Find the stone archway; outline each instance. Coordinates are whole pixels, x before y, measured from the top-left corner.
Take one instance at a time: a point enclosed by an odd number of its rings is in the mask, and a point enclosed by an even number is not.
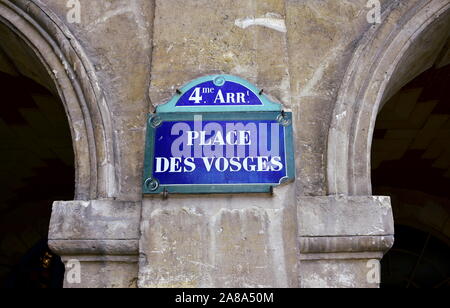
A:
[[[116,147],[113,130],[112,115],[107,102],[107,94],[102,91],[100,81],[96,75],[96,71],[77,39],[71,32],[66,24],[39,0],[0,0],[0,23],[22,41],[25,50],[35,58],[44,67],[43,71],[47,82],[44,86],[60,99],[64,106],[71,132],[75,161],[75,200],[64,202],[54,202],[50,222],[48,245],[53,252],[61,256],[62,261],[66,263],[75,258],[81,264],[82,286],[98,287],[134,286],[137,274],[138,250],[138,232],[140,208],[139,203],[115,201],[118,196]],[[33,80],[33,74],[23,74]],[[72,287],[66,280],[65,287]],[[78,282],[74,287],[81,286]]]
[[[448,30],[450,26],[450,3],[445,0],[421,0],[402,5],[399,11],[397,3],[392,3],[391,7],[385,10],[382,23],[370,30],[356,52],[344,79],[333,114],[328,143],[328,192],[331,194],[360,196],[372,194],[370,165],[372,136],[377,116],[380,106],[408,82],[434,64],[448,38]]]
[[[64,23],[42,3],[38,0],[20,0],[16,1],[0,0],[0,22],[5,25],[23,40],[28,47],[44,66],[53,84],[55,91],[59,96],[64,105],[71,130],[75,155],[76,182],[75,193],[75,200],[94,200],[100,198],[114,198],[116,193],[116,177],[114,169],[114,150],[111,119],[105,96],[101,89],[93,66],[85,54],[81,46]]]
[[[446,0],[413,0],[406,3],[396,1],[386,2],[383,8],[382,22],[372,27],[363,35],[344,75],[332,115],[327,144],[327,198],[323,198],[323,204],[319,205],[317,199],[309,201],[303,198],[299,210],[308,217],[299,221],[299,226],[309,226],[313,217],[321,217],[317,221],[328,221],[324,226],[333,226],[336,230],[309,232],[301,229],[301,248],[303,265],[302,272],[306,286],[327,285],[345,286],[345,282],[337,282],[321,281],[317,279],[317,271],[327,271],[331,266],[353,269],[347,273],[358,273],[357,277],[352,277],[353,285],[362,286],[368,284],[366,260],[380,260],[394,243],[394,222],[390,198],[373,196],[371,178],[371,154],[372,138],[378,112],[383,104],[404,85],[434,64],[448,38],[448,31],[450,24],[450,3]],[[330,261],[317,253],[333,253],[336,260]],[[347,226],[355,229],[345,230]],[[377,283],[368,285],[378,287]]]

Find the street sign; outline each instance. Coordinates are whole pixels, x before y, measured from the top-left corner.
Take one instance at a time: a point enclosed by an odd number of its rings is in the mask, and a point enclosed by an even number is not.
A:
[[[240,106],[263,106],[263,103],[258,96],[246,87],[236,82],[230,81],[226,82],[224,78],[219,80],[203,82],[197,86],[193,87],[181,96],[176,105],[178,107],[209,106],[229,105]]]
[[[183,87],[169,103],[158,107],[157,112],[149,116],[147,132],[143,190],[145,194],[174,193],[255,193],[270,192],[273,187],[295,179],[295,172],[293,147],[292,114],[281,110],[281,105],[272,102],[255,87],[244,80],[233,76],[220,75],[200,78]]]

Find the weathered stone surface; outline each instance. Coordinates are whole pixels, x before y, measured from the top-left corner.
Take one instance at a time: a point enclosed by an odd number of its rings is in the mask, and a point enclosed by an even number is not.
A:
[[[298,218],[300,257],[300,287],[314,288],[321,287],[336,287],[340,288],[355,287],[379,287],[379,281],[374,283],[367,278],[371,269],[369,265],[380,260],[385,252],[391,248],[394,242],[394,226],[393,215],[389,197],[300,197],[298,201]]]
[[[359,40],[369,26],[366,20],[366,0],[351,1],[330,1],[286,1],[286,21],[287,25],[289,68],[291,83],[291,94],[296,116],[296,133],[298,157],[302,158],[303,163],[298,163],[297,172],[299,176],[297,184],[300,191],[303,195],[319,195],[326,194],[326,159],[323,155],[326,148],[326,142],[329,126],[329,120],[342,76],[345,72],[355,47],[354,42]]]
[[[146,119],[149,108],[148,89],[150,78],[154,8],[154,1],[142,0],[130,1],[126,0],[108,1],[98,1],[80,0],[81,15],[81,23],[67,23],[71,30],[89,55],[99,80],[99,84],[105,97],[108,110],[111,114],[111,125],[113,129],[110,141],[114,143],[115,160],[114,167],[114,174],[108,174],[108,177],[116,177],[117,182],[113,184],[114,189],[108,197],[115,197],[120,200],[139,201],[141,190],[141,176],[144,138]],[[69,9],[66,1],[52,0],[45,0],[46,6],[56,13],[61,20],[67,21],[67,16]]]
[[[67,288],[137,288],[137,267],[135,263],[117,262],[100,262],[94,261],[92,262],[82,262],[81,267],[81,272],[80,283],[68,283],[66,278],[64,287]]]
[[[156,1],[155,29],[152,76],[150,95],[153,104],[158,105],[166,102],[173,95],[176,88],[201,75],[220,73],[234,74],[252,81],[272,95],[276,100],[290,107],[289,78],[286,51],[286,33],[269,27],[259,26],[240,27],[239,21],[253,18],[266,18],[269,22],[277,22],[284,23],[285,10],[283,1],[243,1],[225,0],[213,2],[204,0],[195,2],[194,6],[180,0],[169,1]],[[174,15],[179,17],[174,21],[168,17]]]
[[[378,113],[386,100],[418,74],[429,68],[439,55],[448,37],[448,29],[450,25],[450,13],[448,0],[438,0],[426,2],[418,0],[406,3],[398,1],[385,1],[384,21],[365,32],[358,44],[349,67],[344,75],[331,119],[330,128],[328,138],[327,167],[329,193],[348,195],[372,195],[371,174],[371,147],[372,137]]]
[[[75,201],[71,202],[55,202],[53,207],[52,216],[49,233],[49,239],[53,240],[72,239],[70,240],[93,239],[108,240],[123,239],[137,239],[139,234],[140,207],[140,203],[124,202],[102,201]]]
[[[49,247],[56,253],[61,256],[64,262],[75,260],[80,263],[80,271],[81,279],[80,283],[71,283],[70,279],[65,279],[65,287],[69,288],[88,287],[109,287],[114,288],[133,287],[137,286],[139,225],[141,208],[140,203],[105,201],[86,201],[58,202],[54,203],[49,233]]]
[[[157,197],[146,199],[143,206],[142,236],[140,243],[140,265],[139,286],[144,287],[298,287],[297,265],[298,255],[296,238],[292,232],[296,232],[295,210],[288,195],[276,192],[274,197],[247,196],[244,203],[241,197],[227,197],[224,202],[219,202],[213,197],[197,197],[193,204],[191,198],[170,196],[169,200],[164,201]],[[279,192],[289,192],[288,187],[283,187]]]
[[[445,41],[448,28],[448,0],[382,0],[383,22],[379,26],[367,23],[367,1],[221,0],[150,0],[81,1],[81,23],[67,23],[67,2],[58,0],[0,0],[1,18],[7,17],[30,44],[20,43],[1,27],[2,48],[15,55],[14,68],[50,87],[55,83],[65,104],[72,131],[77,161],[77,198],[91,201],[55,202],[50,229],[50,246],[67,260],[73,257],[82,261],[84,286],[97,287],[135,286],[138,276],[140,287],[367,287],[367,260],[379,258],[392,244],[394,231],[391,209],[387,198],[370,196],[370,157],[371,123],[376,117],[376,103],[416,74],[433,63]],[[155,197],[142,200],[141,187],[145,129],[147,113],[170,99],[177,88],[196,77],[216,73],[234,74],[253,82],[275,100],[294,113],[297,174],[297,182],[275,189],[274,196],[260,195],[169,196],[168,201]],[[20,65],[25,50],[44,62],[49,72],[30,70],[30,64]],[[33,25],[11,13],[11,1],[38,23]],[[428,216],[430,224],[448,230],[448,220]],[[0,70],[12,72],[12,68],[1,61]],[[351,137],[363,141],[354,146]]]
[[[389,197],[302,197],[298,199],[298,213],[299,235],[305,237],[344,236],[372,236],[393,235],[394,231],[392,210]]]
[[[245,287],[256,287],[269,286],[273,283],[272,279],[274,274],[274,243],[270,243],[270,224],[275,222],[270,220],[268,211],[263,211],[256,208],[251,208],[246,210],[222,211],[217,215],[219,216],[212,218],[216,220],[214,226],[216,246],[214,250],[214,260],[217,267],[216,273],[214,279],[218,285],[226,287],[238,286]],[[278,268],[279,272],[287,269]]]
[[[303,288],[378,288],[379,285],[375,283],[369,283],[367,279],[368,269],[367,264],[367,260],[336,260],[332,261],[302,261],[302,264],[300,268],[300,276],[302,277],[300,285]]]
[[[140,281],[140,286],[157,287],[198,287],[205,283],[204,280],[209,279],[205,275],[205,267],[212,266],[208,264],[208,253],[213,253],[208,250],[209,235],[207,223],[202,213],[195,209],[184,208],[177,210],[156,210],[151,216],[149,220],[143,223],[143,236],[141,239],[141,266],[147,266],[144,273],[141,268]]]

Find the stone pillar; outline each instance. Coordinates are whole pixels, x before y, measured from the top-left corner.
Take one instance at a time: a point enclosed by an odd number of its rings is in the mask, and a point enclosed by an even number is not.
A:
[[[299,268],[300,286],[306,288],[379,288],[379,281],[374,280],[379,276],[379,263],[385,253],[392,247],[394,240],[394,221],[389,197],[371,197],[300,197],[298,201],[298,218],[300,257],[300,264]]]
[[[83,201],[54,202],[49,234],[49,247],[61,257],[66,266],[65,288],[125,288],[136,287],[137,283],[138,263],[138,244],[141,203],[101,200]],[[77,269],[75,264],[79,265],[79,279],[77,282]]]
[[[292,183],[274,190],[274,195],[251,195],[170,196],[164,201],[161,196],[144,198],[141,229],[139,279],[139,287],[298,287],[298,250],[295,195],[297,187]],[[221,1],[197,0],[156,0],[151,74],[152,78],[149,94],[153,107],[166,103],[173,97],[177,88],[200,76],[218,74],[233,74],[254,83],[275,101],[283,104],[285,111],[291,111],[290,82],[285,19],[285,1],[252,0],[246,1],[225,0]],[[264,22],[259,26],[257,20]]]
[[[341,81],[339,73],[345,71],[346,65],[340,54],[351,40],[354,23],[349,21],[345,29],[336,28],[332,19],[325,17],[341,11],[352,17],[354,11],[364,9],[365,5],[345,4],[342,11],[337,2],[332,5],[317,5],[313,2],[253,0],[236,2],[231,0],[213,1],[156,0],[151,74],[152,78],[149,94],[153,107],[166,103],[183,84],[200,76],[223,73],[236,75],[252,82],[294,114],[295,139],[297,146],[297,182],[275,189],[273,195],[248,195],[170,196],[166,201],[160,196],[144,198],[140,242],[139,287],[262,287],[367,286],[368,260],[379,260],[392,243],[393,225],[389,200],[385,198],[360,197],[356,198],[297,197],[301,195],[326,195],[324,157],[329,113],[332,108],[334,85]],[[331,32],[336,41],[323,36]],[[367,26],[364,14],[360,14],[362,23]]]

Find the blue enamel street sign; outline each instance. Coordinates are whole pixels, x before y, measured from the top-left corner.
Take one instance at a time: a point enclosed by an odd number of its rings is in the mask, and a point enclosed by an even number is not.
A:
[[[271,101],[258,89],[253,85],[247,81],[234,76],[224,75],[208,76],[197,79],[189,83],[179,90],[177,94],[166,104],[158,106],[157,113],[178,112],[241,112],[246,111],[250,112],[269,111],[281,111],[281,105]]]
[[[220,75],[201,78],[196,80],[179,90],[177,96],[167,104],[158,107],[157,112],[149,116],[147,132],[143,190],[144,194],[175,193],[256,193],[270,192],[272,187],[295,179],[294,154],[293,149],[292,114],[281,110],[281,105],[272,102],[255,87],[244,80],[233,76]]]

